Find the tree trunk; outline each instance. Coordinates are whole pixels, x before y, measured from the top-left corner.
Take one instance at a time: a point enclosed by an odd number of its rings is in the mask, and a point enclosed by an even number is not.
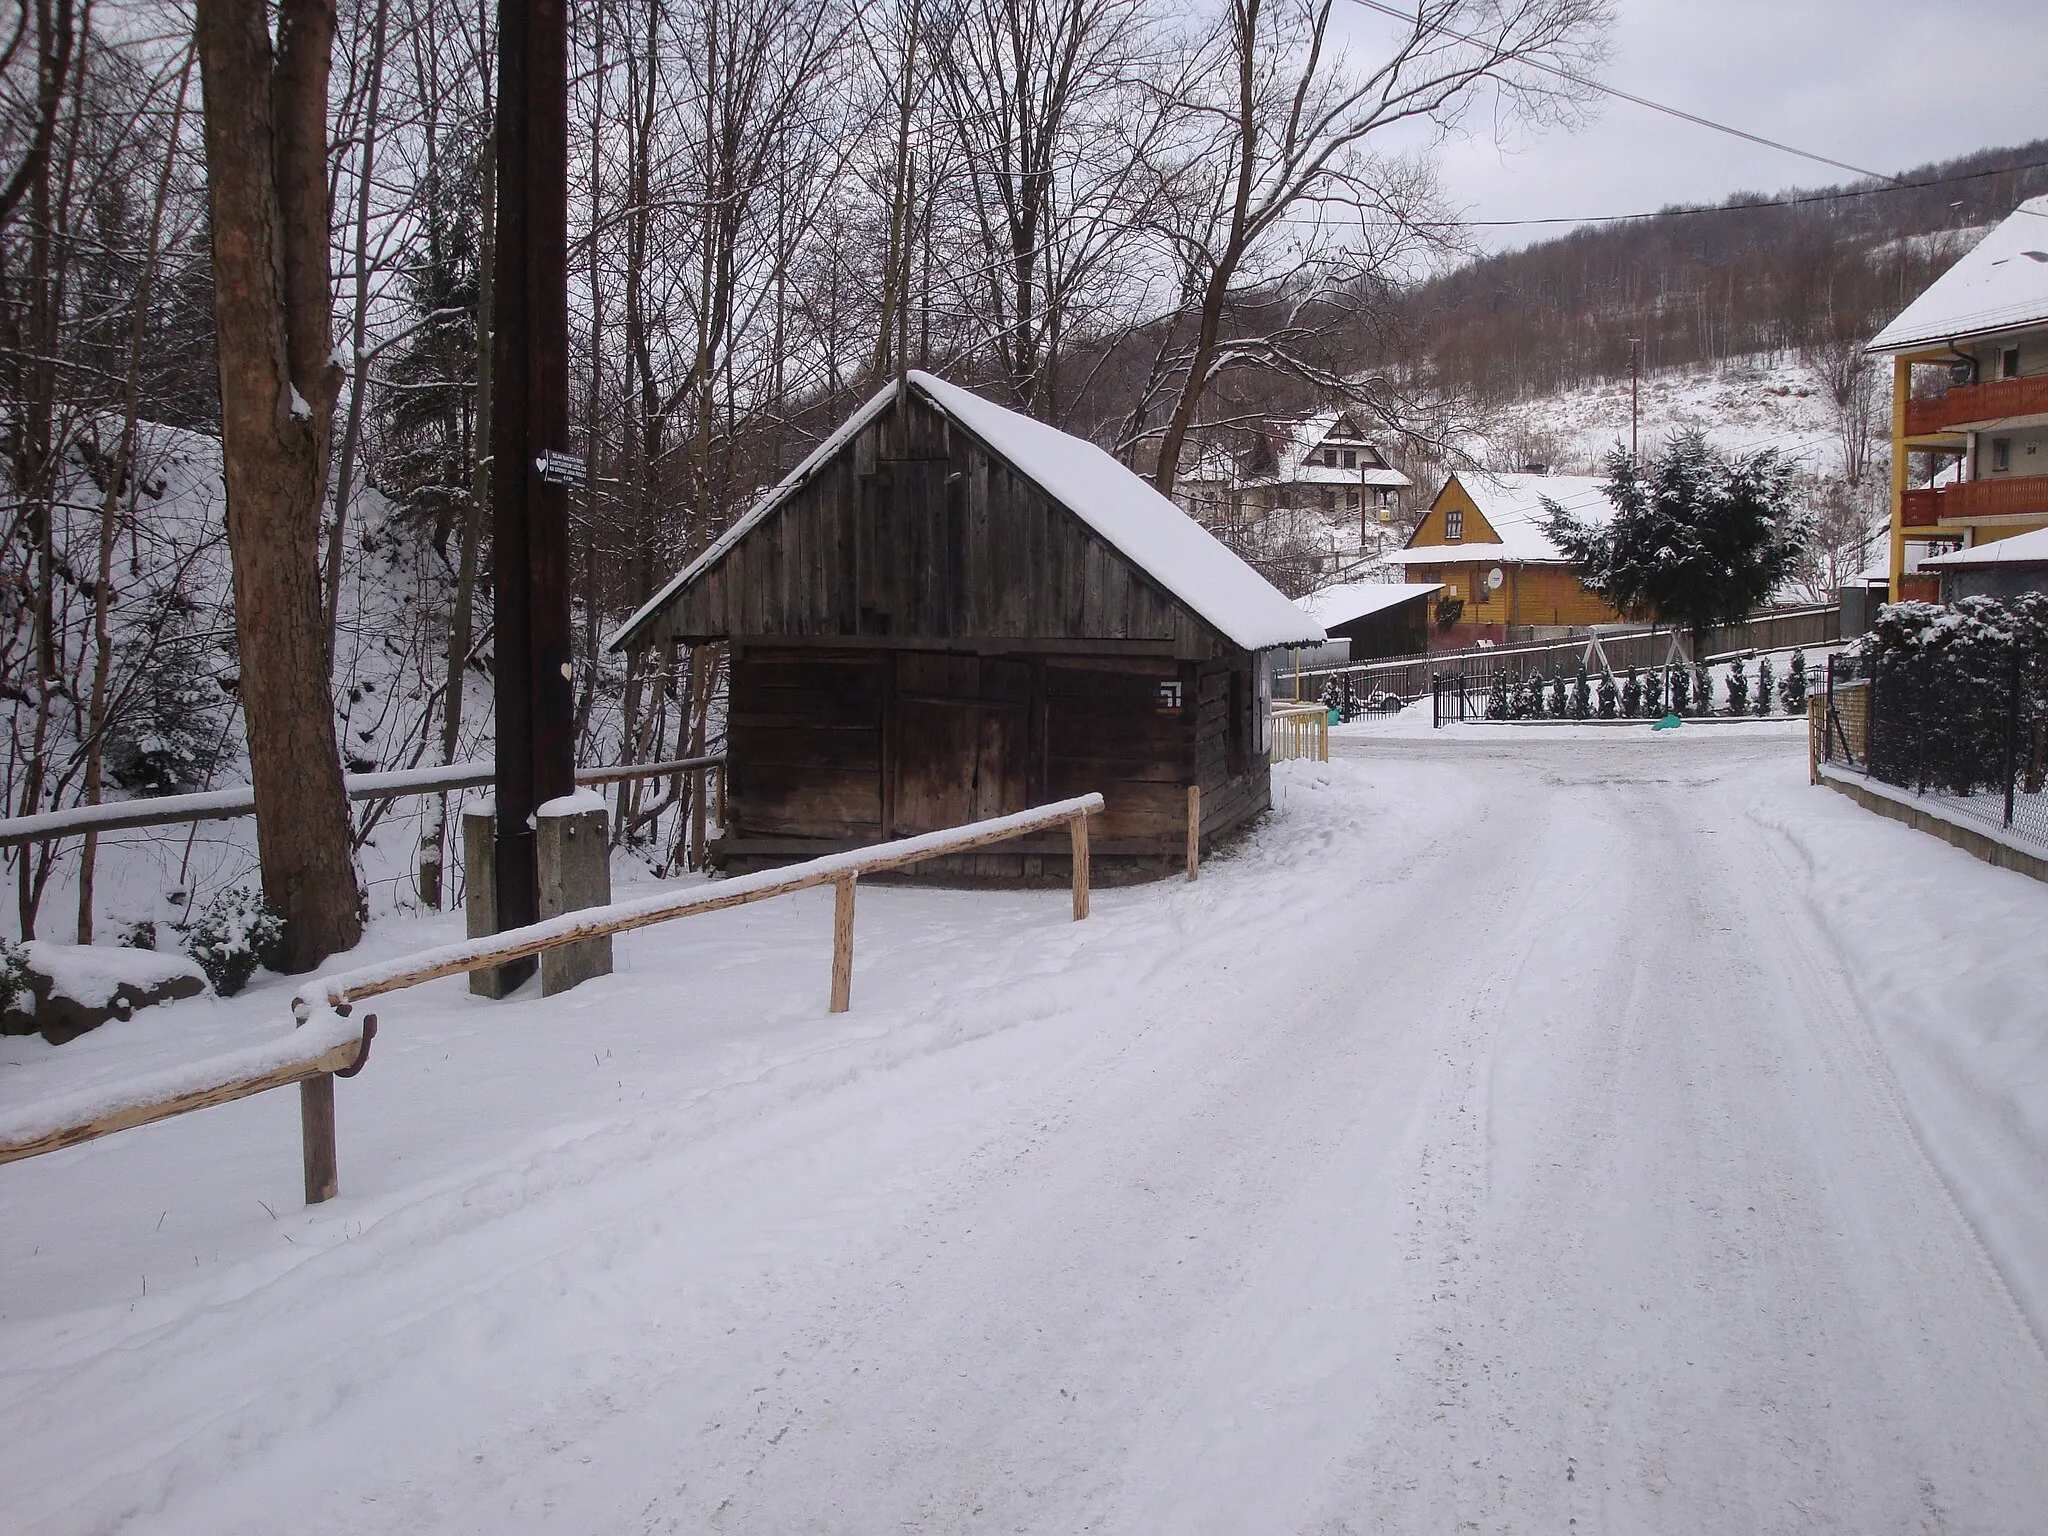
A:
[[[264,0],[198,0],[195,32],[202,72],[229,544],[264,897],[286,924],[278,965],[304,971],[361,938],[362,902],[350,857],[350,825],[334,728],[317,556],[333,411],[341,374],[332,357],[326,133],[327,85],[335,14],[330,0],[283,0],[273,56]]]

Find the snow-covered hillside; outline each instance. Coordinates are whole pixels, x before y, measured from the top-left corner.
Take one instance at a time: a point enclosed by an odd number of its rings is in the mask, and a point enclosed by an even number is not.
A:
[[[1752,359],[1714,369],[1652,372],[1641,379],[1639,439],[1645,453],[1662,445],[1675,431],[1703,429],[1714,446],[1725,452],[1752,452],[1775,447],[1809,472],[1834,472],[1840,465],[1836,411],[1812,369],[1796,359]],[[1470,447],[1474,457],[1500,468],[1519,468],[1518,458],[1546,461],[1555,472],[1595,473],[1615,446],[1627,447],[1630,435],[1631,385],[1627,378],[1518,402],[1495,412],[1492,433]]]

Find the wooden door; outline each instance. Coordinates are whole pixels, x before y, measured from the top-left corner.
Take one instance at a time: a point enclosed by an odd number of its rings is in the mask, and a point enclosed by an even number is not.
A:
[[[1031,668],[1026,661],[935,653],[899,652],[895,657],[892,835],[904,837],[1025,809],[1029,802]]]

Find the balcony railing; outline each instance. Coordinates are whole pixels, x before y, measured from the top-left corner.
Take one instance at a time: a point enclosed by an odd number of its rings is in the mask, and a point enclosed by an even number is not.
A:
[[[1952,387],[1943,396],[1907,402],[1906,435],[1920,436],[1995,424],[2013,418],[2048,415],[2048,374]]]
[[[2048,474],[1974,481],[1940,488],[1910,489],[1903,493],[1900,522],[1904,528],[1919,528],[1961,523],[1976,519],[2038,517],[2048,523]]]

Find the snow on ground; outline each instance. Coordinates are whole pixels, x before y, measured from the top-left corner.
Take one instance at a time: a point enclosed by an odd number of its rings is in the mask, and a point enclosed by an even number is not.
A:
[[[1749,453],[1775,446],[1804,469],[1835,472],[1840,455],[1834,409],[1811,370],[1794,359],[1753,358],[1711,368],[1658,370],[1646,374],[1640,382],[1639,439],[1645,451],[1658,449],[1678,430],[1701,429],[1721,451]],[[1496,412],[1496,435],[1509,440],[1554,440],[1560,457],[1549,467],[1561,473],[1600,473],[1610,450],[1630,440],[1631,382],[1625,377],[1512,404]]]
[[[2048,1362],[2014,1295],[2042,1320],[2048,1264],[2035,1209],[2048,1139],[2040,933],[2048,891],[1807,786],[1798,726],[1404,729],[1338,732],[1336,761],[1276,770],[1277,812],[1199,880],[1098,892],[1087,923],[1068,922],[1065,893],[861,889],[853,1013],[826,1013],[829,892],[744,907],[619,939],[619,974],[557,999],[484,1003],[451,980],[377,1001],[384,1027],[367,1073],[338,1087],[342,1198],[300,1209],[294,1098],[275,1093],[0,1171],[0,1526],[15,1532],[467,1531],[2034,1531],[2048,1484]],[[8,1042],[0,1106],[133,1063],[280,1029],[291,986],[267,977],[231,1002],[178,1005],[56,1050]],[[381,921],[355,962],[455,934],[447,919]]]

